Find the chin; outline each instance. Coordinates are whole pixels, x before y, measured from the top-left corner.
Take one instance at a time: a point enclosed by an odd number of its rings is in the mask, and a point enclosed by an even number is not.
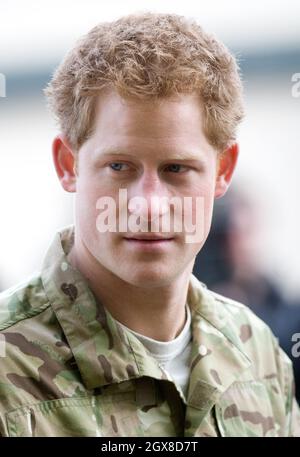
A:
[[[153,271],[147,270],[149,271],[138,271],[134,274],[129,275],[127,274],[122,277],[123,280],[132,285],[136,287],[145,288],[155,288],[165,286],[170,284],[174,278],[169,272]]]

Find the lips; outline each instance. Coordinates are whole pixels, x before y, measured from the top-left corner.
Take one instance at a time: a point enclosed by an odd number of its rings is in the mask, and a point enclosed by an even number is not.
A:
[[[137,235],[130,237],[126,237],[124,238],[128,240],[147,241],[164,241],[171,240],[174,238],[169,236],[168,237],[164,236],[154,235],[149,235],[143,234],[145,235]]]

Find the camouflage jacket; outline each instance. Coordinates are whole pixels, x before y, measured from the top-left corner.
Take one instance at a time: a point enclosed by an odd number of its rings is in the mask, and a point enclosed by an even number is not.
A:
[[[245,306],[210,291],[191,274],[187,299],[192,315],[192,352],[188,393],[186,397],[164,369],[131,332],[122,328],[104,307],[98,304],[81,274],[70,266],[66,257],[73,242],[74,231],[70,226],[57,235],[46,256],[41,272],[22,284],[0,294],[0,436],[186,436],[300,436],[299,409],[294,398],[292,364],[283,352],[268,327]]]

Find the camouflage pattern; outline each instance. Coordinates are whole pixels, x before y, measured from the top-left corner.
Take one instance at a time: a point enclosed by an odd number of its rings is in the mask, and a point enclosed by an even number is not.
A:
[[[187,397],[135,336],[120,326],[103,306],[96,302],[83,277],[69,265],[66,257],[73,242],[73,227],[68,227],[57,235],[46,256],[41,273],[23,284],[8,290],[0,295],[0,435],[13,437],[36,436],[221,436],[300,436],[300,413],[294,397],[292,363],[283,352],[268,327],[245,306],[210,291],[192,275],[189,286],[188,301],[192,316],[193,341],[189,385]]]

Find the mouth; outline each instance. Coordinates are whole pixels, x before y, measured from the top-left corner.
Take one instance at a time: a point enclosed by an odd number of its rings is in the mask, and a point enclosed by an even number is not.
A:
[[[125,237],[126,240],[131,241],[141,241],[150,242],[165,241],[169,241],[174,239],[174,237],[168,237],[150,236],[136,236],[132,237]]]
[[[146,249],[162,249],[167,247],[171,245],[174,240],[174,237],[164,237],[152,235],[153,236],[148,236],[142,235],[144,236],[126,237],[123,239],[129,244],[127,245],[131,246],[135,248]]]

